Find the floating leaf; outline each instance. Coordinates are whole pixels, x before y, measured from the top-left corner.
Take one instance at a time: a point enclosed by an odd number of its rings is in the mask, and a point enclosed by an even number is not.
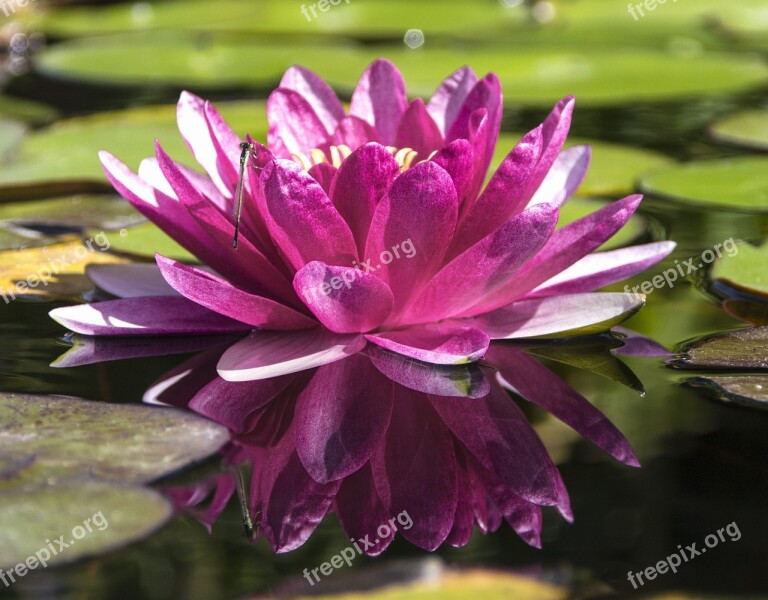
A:
[[[730,144],[768,152],[768,110],[755,110],[737,113],[721,120],[712,125],[711,134],[714,139]]]
[[[738,248],[738,253],[731,255],[726,254],[716,260],[709,274],[711,280],[720,280],[738,289],[762,298],[768,301],[768,241],[758,248],[747,243],[739,243]]]
[[[95,195],[91,196],[76,195],[67,197],[44,200],[0,204],[0,222],[7,222],[29,228],[65,228],[75,231],[90,227],[108,230],[120,229],[146,221],[129,203],[116,196]]]
[[[702,388],[719,400],[740,405],[747,407],[768,410],[768,376],[762,375],[744,375],[740,376],[727,376],[699,377],[685,381],[688,386]]]
[[[21,484],[61,481],[85,477],[122,482],[139,483],[150,481],[169,474],[215,453],[230,437],[224,427],[185,411],[131,404],[126,405],[92,402],[68,397],[27,395],[2,393],[0,397],[0,439],[5,456],[25,457],[33,456],[34,460],[0,483],[0,489],[16,488]]]
[[[154,154],[153,140],[158,139],[168,153],[181,162],[198,168],[180,136],[176,123],[176,110],[174,104],[108,112],[65,120],[29,135],[18,148],[16,159],[12,163],[0,167],[0,199],[42,198],[79,192],[111,191],[96,154],[106,148],[133,169],[137,169],[141,160]],[[235,130],[242,135],[250,133],[258,139],[266,139],[266,120],[264,103],[254,101],[218,102],[217,107]]]
[[[690,369],[768,369],[768,327],[756,327],[754,328],[737,330],[708,337],[690,343],[682,349],[682,355],[670,363],[674,367]]]
[[[109,483],[85,480],[58,486],[43,486],[31,489],[4,492],[0,497],[0,526],[3,532],[3,542],[0,546],[0,568],[11,569],[22,563],[33,566],[36,570],[43,570],[46,566],[71,562],[86,556],[108,552],[148,536],[170,518],[172,511],[170,503],[158,493],[147,488],[123,486]],[[62,541],[68,547],[62,547],[56,540]],[[36,557],[35,561],[29,562],[28,557]],[[15,576],[22,576],[18,569]]]
[[[641,189],[646,193],[668,199],[691,204],[746,211],[768,211],[768,158],[755,157],[697,161],[685,165],[677,166],[655,172],[641,179]]]
[[[9,224],[0,222],[0,250],[20,249],[46,246],[68,240],[66,236],[47,235],[40,232]]]
[[[8,157],[24,136],[26,132],[26,127],[20,122],[4,118],[0,118],[0,163],[5,162]]]
[[[37,125],[53,121],[57,115],[57,111],[51,107],[46,105],[31,101],[12,97],[0,94],[0,116],[11,119],[17,120],[34,125]]]
[[[196,262],[197,260],[192,254],[178,244],[153,223],[146,223],[136,226],[130,227],[122,231],[120,237],[113,238],[111,249],[115,252],[127,253],[154,260],[154,254],[159,253],[177,260],[189,262]]]
[[[84,274],[84,269],[87,264],[113,264],[127,261],[106,252],[110,239],[103,231],[87,239],[85,244],[79,240],[58,243],[38,248],[26,248],[22,250],[7,250],[0,252],[0,294],[6,303],[18,297],[40,297],[75,300],[94,287]]]
[[[752,302],[741,300],[734,300],[730,299],[723,302],[722,307],[725,312],[733,317],[749,323],[756,326],[768,325],[768,304]]]

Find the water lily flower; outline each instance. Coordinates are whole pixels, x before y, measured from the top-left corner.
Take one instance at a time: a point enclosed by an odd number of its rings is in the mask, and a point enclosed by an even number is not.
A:
[[[265,378],[318,366],[354,354],[369,343],[428,363],[454,364],[478,360],[487,352],[490,340],[563,335],[588,327],[607,327],[641,307],[643,296],[594,291],[638,273],[666,256],[675,245],[664,242],[594,253],[628,221],[642,198],[630,195],[556,231],[559,209],[581,183],[590,160],[587,146],[562,150],[570,125],[574,98],[561,100],[542,124],[524,136],[483,187],[500,128],[502,97],[498,79],[492,73],[479,80],[468,66],[447,77],[426,105],[420,98],[408,103],[403,77],[390,61],[378,60],[366,70],[353,94],[349,115],[329,86],[316,75],[299,67],[290,68],[268,101],[269,147],[235,135],[210,103],[185,92],[178,103],[178,125],[184,139],[205,175],[174,162],[157,142],[155,157],[144,160],[135,174],[107,151],[100,155],[107,178],[124,198],[199,259],[202,265],[189,265],[157,254],[156,264],[93,266],[87,273],[98,286],[119,299],[53,310],[51,316],[69,329],[85,335],[154,336],[252,332],[222,355],[218,368],[222,377],[232,381]],[[231,247],[237,219],[240,233],[237,249]],[[241,189],[242,211],[234,209]],[[242,143],[248,151],[240,162]]]

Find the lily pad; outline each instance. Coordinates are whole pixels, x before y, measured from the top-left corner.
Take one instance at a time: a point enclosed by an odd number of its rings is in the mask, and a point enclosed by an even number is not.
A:
[[[712,336],[690,343],[682,349],[682,355],[670,363],[674,367],[689,369],[725,369],[758,370],[768,369],[768,327],[756,327],[748,329],[743,329]]]
[[[723,310],[732,317],[746,322],[756,326],[761,326],[768,325],[768,304],[739,300],[727,299],[722,305]]]
[[[11,153],[21,140],[26,132],[26,126],[17,121],[4,118],[0,118],[0,163],[5,162]]]
[[[108,264],[124,262],[126,260],[106,252],[109,245],[109,238],[103,231],[85,241],[90,242],[90,247],[79,240],[63,242],[48,246],[18,250],[7,250],[0,252],[0,294],[5,302],[9,302],[18,297],[30,297],[56,299],[78,300],[83,293],[93,289],[93,285],[84,274],[84,269],[87,264]]]
[[[689,380],[685,383],[691,387],[702,388],[719,400],[747,407],[768,410],[768,376],[762,375],[745,375],[741,376],[730,376],[700,377]]]
[[[764,151],[768,151],[768,110],[755,110],[737,113],[721,120],[712,125],[711,134],[714,139],[733,145]]]
[[[187,262],[194,262],[198,261],[192,254],[182,247],[155,225],[151,221],[143,224],[127,228],[122,231],[120,237],[115,237],[112,242],[111,250],[115,252],[130,254],[147,259],[154,259],[154,254],[159,253],[176,260]]]
[[[16,120],[33,125],[37,125],[53,121],[57,115],[57,111],[49,106],[28,100],[16,98],[9,96],[0,94],[0,116],[10,119]]]
[[[644,177],[641,181],[641,189],[646,193],[670,200],[707,207],[753,212],[768,211],[768,158],[758,157],[737,158],[697,161],[661,170]]]
[[[33,230],[0,222],[0,250],[21,249],[46,246],[64,241],[68,238],[64,236],[49,235]],[[68,239],[75,239],[71,237]]]
[[[97,152],[106,148],[133,169],[137,169],[142,159],[154,155],[153,140],[158,139],[169,154],[181,162],[198,168],[178,132],[175,104],[108,112],[65,120],[29,135],[18,148],[16,160],[0,168],[0,199],[46,198],[73,193],[111,190],[98,160]],[[266,138],[266,119],[264,103],[256,101],[218,102],[217,107],[235,130],[242,135],[250,133],[258,139]]]
[[[97,195],[75,195],[66,197],[46,200],[0,204],[0,221],[29,228],[63,228],[75,231],[90,227],[107,230],[115,230],[141,223],[146,220],[127,202],[117,196]]]
[[[97,481],[80,481],[60,486],[46,486],[3,493],[0,505],[0,526],[3,532],[3,543],[0,547],[0,569],[16,568],[15,576],[25,575],[16,566],[23,563],[41,571],[47,566],[71,562],[86,556],[105,553],[146,537],[166,522],[172,516],[172,508],[169,502],[156,491],[140,487],[129,487]]]
[[[130,404],[124,405],[93,402],[68,397],[13,394],[0,394],[0,439],[4,455],[20,459],[31,456],[35,459],[1,481],[0,489],[16,488],[21,484],[61,481],[84,477],[131,483],[142,483],[162,477],[215,453],[230,437],[225,427],[184,411]]]
[[[720,280],[729,285],[753,295],[761,297],[768,301],[768,241],[758,248],[747,243],[739,243],[738,248],[738,253],[732,256],[724,255],[716,260],[709,275],[711,280]]]

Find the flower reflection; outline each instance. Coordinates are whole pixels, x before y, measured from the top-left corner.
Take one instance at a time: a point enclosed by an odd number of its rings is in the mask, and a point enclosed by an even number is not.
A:
[[[517,345],[493,344],[482,364],[437,368],[370,346],[363,352],[312,370],[257,381],[227,382],[215,371],[221,347],[199,354],[162,377],[146,392],[145,401],[183,406],[231,428],[233,441],[224,454],[227,466],[250,471],[245,503],[257,537],[265,536],[276,552],[288,552],[302,545],[329,512],[335,512],[349,539],[375,538],[378,527],[406,511],[413,525],[399,534],[418,547],[431,551],[446,543],[456,547],[467,544],[475,525],[484,533],[496,531],[504,519],[523,540],[536,548],[541,546],[542,506],[554,506],[568,522],[572,517],[568,494],[559,472],[509,390],[554,415],[617,460],[632,466],[640,465],[624,436],[586,399]],[[179,508],[189,511],[209,529],[236,490],[236,469],[190,486],[170,488],[167,492]],[[393,533],[362,551],[369,555],[379,554],[392,542]]]

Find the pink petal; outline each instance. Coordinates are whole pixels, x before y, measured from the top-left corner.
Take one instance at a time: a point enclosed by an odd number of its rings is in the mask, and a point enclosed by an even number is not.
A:
[[[644,271],[670,254],[676,245],[673,241],[664,241],[603,252],[590,254],[544,283],[531,292],[528,297],[545,296],[589,292],[628,278]]]
[[[549,297],[518,301],[504,307],[471,319],[463,319],[457,322],[477,327],[485,332],[493,339],[513,339],[544,336],[551,336],[625,317],[642,307],[646,296],[621,293],[585,293]]]
[[[297,272],[294,281],[294,288],[304,303],[327,329],[339,334],[370,331],[382,324],[391,312],[393,301],[391,292],[385,283],[373,275],[368,274],[357,268],[329,266],[319,261],[312,261]]]
[[[329,195],[339,213],[349,226],[355,238],[359,254],[363,254],[372,218],[376,206],[399,174],[399,166],[390,152],[378,143],[367,143],[356,150],[341,164]]]
[[[401,323],[411,323],[441,320],[462,312],[509,282],[523,265],[542,248],[553,232],[558,218],[557,207],[545,204],[534,207],[514,217],[495,231],[454,259],[444,267],[432,278],[418,297],[409,307]]]
[[[485,353],[489,344],[489,338],[479,329],[457,325],[430,324],[420,327],[412,327],[407,329],[366,335],[367,340],[386,349],[423,362],[448,365],[463,364],[480,359]]]
[[[278,159],[266,167],[262,175],[264,186],[264,203],[263,212],[273,239],[296,271],[312,260],[320,260],[329,264],[352,265],[358,258],[354,238],[347,224],[333,205],[322,188],[312,177],[293,162]]]
[[[320,163],[314,165],[308,170],[308,174],[320,184],[326,194],[330,197],[330,194],[333,182],[338,172],[338,169],[330,163]]]
[[[536,404],[562,421],[617,460],[632,466],[640,466],[638,461],[627,440],[615,426],[597,409],[560,378],[520,349],[507,345],[493,344],[486,356],[486,361],[496,368],[501,382],[527,400]]]
[[[405,82],[399,70],[389,61],[385,59],[376,59],[363,74],[352,96],[350,110],[350,115],[359,117],[375,127],[383,145],[393,145],[400,120],[407,107],[407,100]]]
[[[91,264],[86,267],[86,274],[96,286],[110,294],[119,298],[129,298],[145,296],[179,296],[177,292],[167,284],[156,264],[146,263],[134,263],[132,264],[104,265]]]
[[[220,377],[228,381],[246,381],[269,378],[305,370],[340,360],[361,350],[365,345],[365,339],[359,335],[349,335],[345,336],[333,334],[321,328],[292,333],[276,332],[254,332],[248,337],[233,345],[222,356],[217,366]]]
[[[334,145],[346,145],[353,151],[366,144],[372,142],[380,143],[381,139],[379,134],[373,126],[366,121],[358,117],[352,116],[348,116],[341,120],[333,134],[332,139]]]
[[[470,67],[464,66],[445,79],[434,93],[427,105],[427,109],[434,120],[443,136],[450,130],[458,115],[468,95],[477,82],[477,77]]]
[[[156,259],[163,276],[170,286],[185,297],[215,312],[259,328],[278,330],[291,330],[312,328],[317,326],[317,322],[309,317],[273,300],[249,293],[212,274],[198,268],[186,265],[158,254]]]
[[[298,398],[295,410],[295,424],[297,436],[297,452],[306,470],[316,482],[325,483],[347,477],[365,465],[380,444],[389,426],[393,400],[393,384],[376,370],[367,358],[359,354],[341,361],[321,367]]]
[[[582,183],[587,172],[591,156],[591,148],[587,146],[575,146],[561,152],[555,161],[541,184],[527,205],[530,206],[541,203],[551,203],[560,206],[569,199]]]
[[[410,297],[415,296],[439,267],[454,231],[458,212],[458,200],[451,176],[433,162],[427,161],[413,167],[398,177],[388,192],[376,207],[368,236],[365,255],[369,260],[376,275],[385,281],[392,291],[395,301],[394,312],[398,311],[405,306]],[[406,243],[411,247],[411,252],[406,251]]]
[[[268,133],[269,150],[278,158],[289,159],[293,153],[307,153],[314,148],[318,148],[326,142],[330,134],[308,101],[300,94],[290,89],[278,88],[270,94],[267,103],[267,117],[270,125]]]
[[[475,159],[473,145],[468,140],[458,139],[440,149],[431,160],[448,172],[452,179],[457,192],[460,207],[462,207],[471,195],[475,177]]]
[[[421,98],[416,98],[408,107],[402,117],[396,133],[394,146],[398,148],[410,148],[418,153],[423,161],[433,151],[440,149],[443,145],[443,136],[438,127],[429,114]]]
[[[123,299],[59,308],[50,311],[49,315],[63,326],[77,333],[89,335],[180,335],[222,333],[248,330],[250,326],[215,313],[185,298],[161,296]]]
[[[341,119],[345,117],[344,108],[332,88],[320,77],[311,71],[299,66],[293,66],[286,71],[278,87],[291,90],[301,95],[310,105],[328,133],[333,132]]]

